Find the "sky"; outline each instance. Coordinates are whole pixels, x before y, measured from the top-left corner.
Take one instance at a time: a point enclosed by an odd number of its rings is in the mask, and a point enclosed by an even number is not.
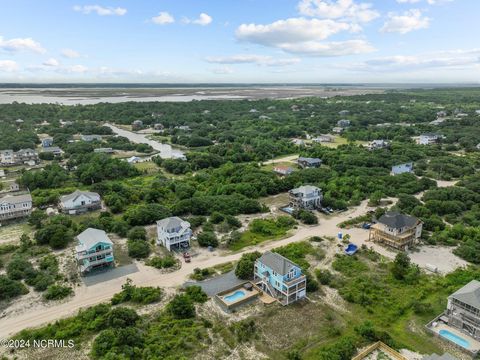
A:
[[[476,0],[146,0],[16,0],[2,2],[0,14],[0,82],[96,82],[209,83],[480,83],[480,1]]]

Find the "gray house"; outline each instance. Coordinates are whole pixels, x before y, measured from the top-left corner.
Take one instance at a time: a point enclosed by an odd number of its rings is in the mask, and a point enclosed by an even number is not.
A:
[[[0,198],[0,224],[5,221],[26,217],[30,215],[32,210],[32,198],[30,194],[18,195],[11,195],[9,194],[5,196]]]
[[[447,309],[445,314],[448,318],[448,325],[453,327],[467,334],[477,340],[480,340],[480,282],[476,280],[473,280],[448,297]]]
[[[97,135],[93,134],[94,135],[81,135],[81,139],[86,142],[98,141],[102,141],[102,137],[101,135]]]
[[[311,210],[316,209],[320,207],[323,196],[321,189],[317,187],[309,185],[304,185],[289,191],[290,201],[290,206],[296,209],[304,209]]]
[[[299,157],[297,160],[297,164],[302,168],[317,168],[321,166],[322,162],[322,160],[318,158],[311,158],[303,157]]]

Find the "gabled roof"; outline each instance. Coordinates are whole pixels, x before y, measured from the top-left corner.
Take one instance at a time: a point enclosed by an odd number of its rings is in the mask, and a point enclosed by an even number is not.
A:
[[[297,160],[297,162],[306,162],[312,164],[321,163],[322,161],[321,159],[317,158],[299,157]]]
[[[13,196],[11,195],[7,195],[1,198],[0,199],[0,205],[1,203],[14,204],[18,204],[26,202],[32,202],[32,198],[30,194],[26,194],[24,195],[17,195]]]
[[[293,194],[300,194],[298,193],[306,194],[317,191],[321,191],[321,189],[315,186],[309,185],[304,185],[297,188],[295,188],[289,191]]]
[[[96,245],[96,244],[101,243],[113,244],[107,235],[105,231],[93,228],[89,228],[84,231],[76,237],[80,244],[77,248],[77,251],[89,249]]]
[[[266,251],[258,260],[259,261],[277,273],[283,276],[287,274],[293,268],[299,268],[299,266],[294,263],[281,255],[270,251]]]
[[[448,298],[453,298],[478,309],[480,309],[480,282],[476,280],[472,280],[467,284],[463,287],[458,290]]]
[[[183,226],[188,227],[191,225],[187,222],[178,217],[169,217],[164,219],[157,221],[157,226],[162,227],[167,230],[172,229],[176,229]]]
[[[95,198],[99,198],[100,196],[98,193],[85,191],[76,190],[73,193],[66,195],[60,197],[60,201],[63,203],[67,201],[74,200],[80,196],[83,195],[92,199]]]
[[[378,220],[378,222],[387,226],[393,228],[397,229],[406,227],[410,228],[413,227],[418,223],[418,219],[412,216],[407,215],[396,212],[392,212],[390,211],[381,216]]]

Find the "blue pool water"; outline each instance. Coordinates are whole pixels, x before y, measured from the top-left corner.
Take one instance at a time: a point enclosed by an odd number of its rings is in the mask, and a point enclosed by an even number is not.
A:
[[[240,290],[237,290],[232,294],[224,297],[224,300],[228,302],[233,302],[238,300],[244,297],[245,297],[245,292]]]
[[[441,336],[465,348],[469,348],[470,344],[467,340],[455,334],[454,334],[447,330],[440,330],[439,333]]]

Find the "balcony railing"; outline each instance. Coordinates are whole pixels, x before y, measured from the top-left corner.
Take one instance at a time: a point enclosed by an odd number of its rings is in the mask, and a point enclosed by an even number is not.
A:
[[[94,257],[109,253],[113,252],[112,251],[112,248],[108,249],[105,249],[91,253],[85,252],[77,253],[77,259],[80,260],[92,257]]]

